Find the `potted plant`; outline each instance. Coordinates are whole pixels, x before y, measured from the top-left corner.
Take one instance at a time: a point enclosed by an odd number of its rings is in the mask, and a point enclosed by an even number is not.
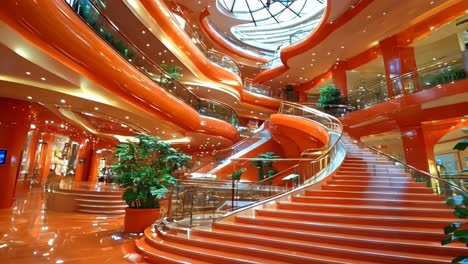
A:
[[[127,204],[124,225],[125,232],[132,233],[144,232],[144,229],[160,218],[160,200],[166,198],[170,188],[177,182],[171,174],[177,169],[188,165],[191,157],[171,147],[169,143],[161,141],[160,138],[142,134],[136,135],[137,142],[130,142],[119,144],[114,148],[114,152],[118,160],[114,165],[113,170],[118,176],[120,187],[125,188],[122,198]]]
[[[232,172],[229,176],[232,180],[232,208],[234,208],[234,203],[235,197],[239,196],[238,195],[238,184],[240,180],[242,174],[247,171],[247,168],[242,168]]]
[[[275,159],[282,158],[273,152],[267,152],[265,153],[259,154],[257,157],[258,160],[253,160],[255,161],[250,162],[250,164],[258,168],[258,181],[262,181],[265,177],[269,177],[277,173],[277,171],[273,169],[273,162],[275,161],[269,161],[269,159]]]
[[[341,104],[342,102],[341,90],[336,87],[335,85],[331,84],[320,89],[320,95],[317,106],[320,108],[325,109],[330,109],[329,105],[334,104]]]

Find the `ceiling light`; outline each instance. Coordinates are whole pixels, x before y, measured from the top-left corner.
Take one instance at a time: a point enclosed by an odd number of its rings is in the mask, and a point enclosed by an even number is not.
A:
[[[143,34],[147,33],[143,30],[140,32]]]
[[[27,71],[29,72],[26,72],[27,75],[31,75],[31,72]]]
[[[62,99],[59,101],[62,103],[66,103],[66,100]]]
[[[46,78],[42,77],[41,76],[41,80],[44,81],[46,80]]]
[[[99,108],[98,107],[94,107],[95,110],[99,110]]]
[[[148,43],[145,45],[148,47],[151,45]]]
[[[27,99],[32,100],[32,96],[27,96]]]
[[[129,119],[129,116],[125,116],[125,119]]]

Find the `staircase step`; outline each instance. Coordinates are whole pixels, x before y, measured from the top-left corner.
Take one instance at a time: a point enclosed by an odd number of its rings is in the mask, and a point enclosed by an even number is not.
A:
[[[302,222],[319,222],[339,224],[353,224],[357,223],[364,225],[386,227],[397,227],[432,228],[442,230],[445,226],[457,220],[453,217],[449,218],[433,218],[423,217],[401,216],[388,216],[374,215],[352,214],[329,213],[315,212],[301,212],[282,210],[278,210],[273,211],[265,210],[257,210],[256,212],[259,216],[270,217],[275,217],[283,219],[295,219]]]
[[[362,192],[371,191],[375,192],[379,192],[400,193],[398,194],[407,193],[433,194],[433,190],[425,187],[398,187],[376,186],[364,186],[342,185],[323,185],[322,188],[324,190],[348,191]]]
[[[229,245],[236,245],[237,247],[253,249],[263,249],[272,252],[279,253],[283,252],[286,254],[309,258],[307,264],[311,260],[316,261],[320,259],[326,261],[345,261],[351,258],[355,261],[359,261],[359,263],[392,263],[404,261],[415,263],[428,263],[426,256],[425,254],[410,253],[397,255],[382,250],[375,252],[362,251],[362,247],[356,247],[345,245],[337,245],[318,243],[320,242],[313,243],[309,242],[306,244],[297,243],[300,241],[291,239],[279,240],[272,237],[271,238],[252,235],[247,236],[238,234],[215,232],[209,232],[201,230],[193,230],[190,234],[190,240],[195,240],[217,244],[229,241]],[[447,256],[435,256],[429,263],[443,263],[447,260]],[[305,263],[294,260],[282,259],[282,261],[296,263]],[[178,236],[184,237],[188,237],[184,232]],[[341,259],[337,256],[346,256],[346,259]]]
[[[122,215],[122,217],[125,213],[125,210],[108,210],[102,211],[104,210],[82,209],[78,209],[77,212],[87,213],[96,214],[107,214],[118,215]]]
[[[281,264],[285,261],[273,260],[275,259],[262,258],[258,251],[256,256],[247,255],[249,249],[243,248],[238,248],[239,252],[236,252],[236,248],[232,246],[219,244],[217,245],[206,243],[196,243],[196,241],[189,239],[182,239],[177,237],[159,233],[155,237],[148,227],[145,231],[146,242],[152,246],[168,252],[186,257],[193,258],[197,260],[207,261],[211,263],[224,263],[229,264],[246,263],[264,263]],[[242,252],[242,250],[246,250],[246,252]],[[320,264],[324,262],[316,262]]]
[[[371,191],[360,192],[354,191],[325,190],[306,190],[304,193],[305,196],[335,197],[358,198],[366,198],[370,199],[374,198],[381,199],[403,200],[436,201],[442,201],[441,197],[433,194],[406,193],[379,192]]]
[[[360,176],[358,175],[347,175],[337,174],[333,176],[332,177],[333,180],[343,180],[370,181],[376,181],[397,182],[414,182],[414,179],[410,177],[406,176],[391,176],[393,177],[385,176],[365,175]]]
[[[170,252],[158,249],[147,243],[146,244],[146,240],[143,236],[142,238],[136,240],[135,243],[137,248],[140,252],[145,254],[145,259],[153,263],[164,264],[185,264],[189,263],[194,264],[208,264],[213,262],[195,260],[190,257],[184,257],[180,255],[171,253]]]
[[[336,175],[345,176],[364,176],[387,177],[407,177],[409,176],[405,173],[393,172],[368,172],[360,171],[362,172],[354,171],[337,171]]]
[[[465,247],[443,247],[439,244],[423,244],[409,243],[402,241],[364,239],[354,238],[326,233],[324,234],[315,232],[311,233],[307,232],[303,232],[277,227],[273,229],[266,226],[241,225],[225,221],[214,223],[213,230],[209,232],[201,230],[195,232],[207,237],[218,237],[228,241],[236,241],[240,240],[256,244],[270,245],[273,247],[279,247],[284,248],[291,247],[297,250],[304,250],[310,252],[321,250],[321,254],[331,254],[323,249],[330,249],[333,255],[341,254],[349,256],[358,252],[366,254],[372,250],[374,260],[382,263],[389,258],[379,259],[379,255],[390,255],[398,252],[397,257],[408,258],[415,258],[415,260],[424,261],[416,263],[428,263],[426,254],[437,255],[436,260],[449,260],[451,256],[466,254],[468,251]],[[402,259],[397,260],[393,259],[394,263],[401,263]],[[247,232],[250,236],[244,236]]]
[[[429,215],[433,218],[449,218],[453,217],[453,210],[445,208],[446,209],[424,208],[404,207],[373,205],[346,206],[331,204],[300,203],[297,202],[277,202],[277,208],[281,210],[289,210],[305,212],[316,212],[329,213],[354,214],[390,216],[407,216],[424,217]]]
[[[124,202],[120,196],[120,199],[113,200],[109,200],[91,199],[86,199],[80,198],[74,199],[77,201],[81,203],[94,204],[103,204],[107,205],[114,204],[119,204],[126,205],[125,200]]]
[[[410,182],[406,181],[402,182],[394,181],[384,181],[372,180],[368,181],[358,180],[349,180],[333,179],[328,181],[327,180],[327,184],[332,185],[363,186],[390,187],[410,187],[408,188],[417,187],[426,187],[425,183],[417,182]]]
[[[295,196],[291,198],[291,202],[312,203],[318,203],[338,205],[344,206],[351,205],[376,205],[387,206],[408,207],[425,208],[448,209],[443,201],[422,201],[400,200],[382,199],[374,198],[370,199],[360,198],[354,198],[332,197],[322,197],[300,196]]]

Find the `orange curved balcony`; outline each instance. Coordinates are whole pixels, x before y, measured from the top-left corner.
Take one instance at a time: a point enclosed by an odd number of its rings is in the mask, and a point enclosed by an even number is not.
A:
[[[155,117],[175,124],[188,131],[193,131],[221,136],[231,141],[237,141],[239,136],[235,128],[220,120],[203,117],[192,108],[181,101],[173,97],[131,65],[108,45],[80,19],[63,0],[56,0],[52,1],[23,1],[19,2],[13,1],[5,1],[0,12],[0,20],[5,23],[29,41],[68,67],[82,74],[93,81],[101,85],[111,92]],[[48,16],[44,16],[44,10],[48,12]]]

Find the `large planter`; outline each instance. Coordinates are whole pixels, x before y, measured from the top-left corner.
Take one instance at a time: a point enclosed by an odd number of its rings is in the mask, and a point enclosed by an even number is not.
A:
[[[126,208],[126,212],[124,220],[124,232],[129,233],[141,233],[148,227],[156,221],[161,218],[160,208],[139,209],[131,208]]]

